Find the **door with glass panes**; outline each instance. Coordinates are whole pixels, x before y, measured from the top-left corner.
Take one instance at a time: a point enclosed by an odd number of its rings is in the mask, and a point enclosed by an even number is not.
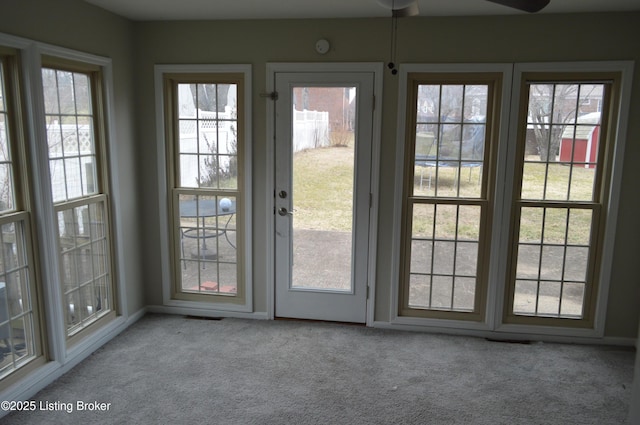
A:
[[[275,316],[364,323],[366,319],[368,257],[373,105],[373,73],[343,72],[319,73],[288,73],[275,73],[275,85],[278,96],[276,103],[275,249],[276,275]]]

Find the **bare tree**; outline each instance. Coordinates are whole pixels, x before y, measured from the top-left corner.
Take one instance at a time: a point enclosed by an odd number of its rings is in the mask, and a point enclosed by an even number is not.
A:
[[[601,86],[590,84],[534,84],[530,85],[528,113],[528,127],[532,129],[535,145],[541,161],[556,162],[563,133],[568,124],[577,122],[578,116],[585,112],[584,105],[592,105],[591,100],[601,101]],[[595,109],[599,109],[596,104]]]

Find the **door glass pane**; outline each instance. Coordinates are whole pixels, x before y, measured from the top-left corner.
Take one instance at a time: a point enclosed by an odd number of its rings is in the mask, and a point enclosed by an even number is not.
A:
[[[354,176],[356,87],[295,87],[293,91],[292,130],[292,211],[293,248],[292,287],[338,291],[352,291],[352,269]]]

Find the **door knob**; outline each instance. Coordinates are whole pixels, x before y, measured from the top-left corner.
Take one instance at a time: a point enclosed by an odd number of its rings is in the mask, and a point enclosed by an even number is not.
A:
[[[280,207],[282,208],[279,208],[278,212],[280,216],[293,215],[293,213],[288,211],[285,207]]]

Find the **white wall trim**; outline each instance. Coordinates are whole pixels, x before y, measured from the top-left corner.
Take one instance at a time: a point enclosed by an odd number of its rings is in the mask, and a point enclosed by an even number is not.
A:
[[[156,132],[159,205],[158,211],[160,220],[160,247],[163,305],[170,307],[186,307],[205,312],[212,310],[218,310],[242,312],[249,312],[253,310],[253,236],[252,227],[253,217],[252,192],[252,66],[248,64],[159,64],[154,66],[156,103]],[[245,112],[244,131],[245,135],[243,164],[244,168],[245,186],[240,189],[245,202],[244,221],[245,230],[244,235],[244,282],[245,292],[245,304],[193,302],[171,299],[171,283],[169,233],[171,226],[168,213],[169,198],[168,196],[164,122],[165,124],[164,104],[163,75],[169,73],[242,73],[244,77],[244,98]]]
[[[407,323],[393,323],[378,321],[374,322],[373,327],[383,329],[409,331],[420,332],[430,334],[437,334],[484,338],[506,341],[523,341],[594,345],[621,346],[630,347],[634,347],[636,343],[636,339],[632,338],[616,337],[594,337],[559,335],[555,335],[540,333],[524,334],[520,332],[498,332],[489,330],[438,326],[418,326]]]
[[[616,139],[612,141],[614,148],[608,204],[605,205],[607,216],[605,227],[605,234],[602,246],[602,253],[595,319],[593,331],[595,335],[600,337],[604,336],[607,307],[612,269],[616,227],[617,223],[625,145],[626,143],[634,65],[632,61],[605,61],[601,62],[563,62],[519,63],[514,65],[514,81],[512,111],[512,130],[516,131],[518,107],[520,100],[519,83],[524,72],[621,72],[621,96],[618,104],[611,107],[618,108],[618,121],[610,124],[616,128]]]
[[[95,334],[85,340],[81,341],[81,345],[75,348],[65,363],[53,361],[46,364],[0,393],[0,400],[15,401],[31,399],[40,391],[52,383],[88,357],[94,352],[127,328],[143,317],[148,309],[144,308],[129,316],[127,319],[122,318],[116,319],[99,331],[100,335]],[[1,417],[10,412],[0,412]]]
[[[64,323],[64,316],[62,296],[58,286],[59,266],[57,255],[49,255],[58,252],[55,216],[50,186],[42,178],[38,178],[42,174],[49,175],[49,166],[47,146],[47,137],[45,121],[44,98],[42,85],[41,66],[41,54],[37,45],[33,44],[23,51],[23,66],[25,94],[31,100],[31,104],[26,113],[26,125],[31,136],[28,140],[31,166],[39,169],[40,173],[32,173],[33,179],[33,213],[37,222],[42,224],[34,229],[38,242],[37,246],[40,269],[40,276],[43,293],[43,316],[46,329],[46,337],[48,344],[48,352],[44,354],[51,360],[64,363],[66,356],[66,331]]]
[[[198,308],[198,306],[180,306],[158,305],[152,305],[147,307],[147,313],[165,314],[180,315],[216,318],[219,317],[238,318],[249,319],[268,320],[269,318],[267,312],[244,312],[228,310]]]

